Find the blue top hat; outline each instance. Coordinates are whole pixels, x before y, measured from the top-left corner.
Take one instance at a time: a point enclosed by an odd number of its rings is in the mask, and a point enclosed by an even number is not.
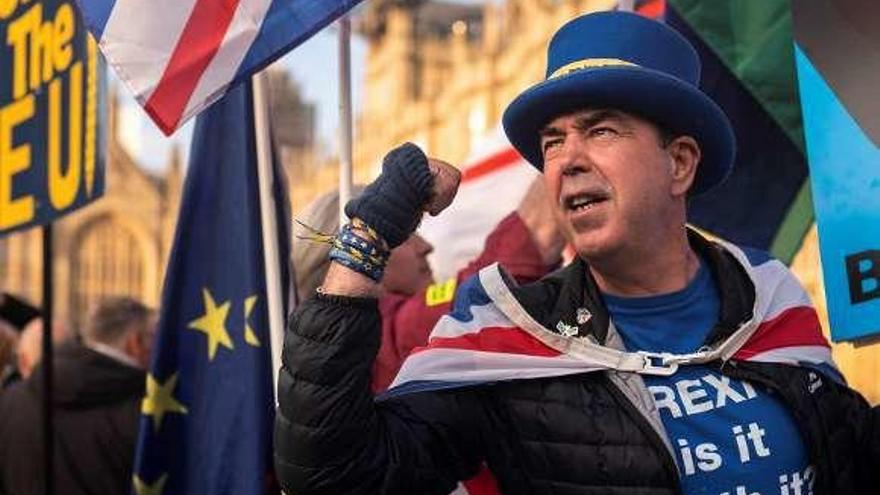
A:
[[[723,111],[699,89],[700,61],[695,49],[676,31],[659,22],[635,14],[613,11],[585,15],[571,20],[558,30],[549,44],[546,79],[523,92],[508,106],[503,116],[504,129],[513,146],[536,168],[543,170],[543,160],[538,131],[556,117],[583,108],[613,108],[639,115],[678,134],[690,135],[701,145],[702,155],[691,194],[702,193],[721,183],[732,169],[735,151],[735,140],[729,120]]]

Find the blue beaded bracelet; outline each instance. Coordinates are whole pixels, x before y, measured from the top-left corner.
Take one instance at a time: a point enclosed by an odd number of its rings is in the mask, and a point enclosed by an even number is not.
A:
[[[364,275],[378,283],[382,278],[384,271],[384,264],[376,264],[362,257],[358,257],[347,250],[333,246],[329,254],[329,258],[346,267]]]
[[[333,246],[329,254],[329,258],[377,282],[381,280],[390,252],[385,244],[372,229],[356,219],[352,223],[346,224],[333,241]]]

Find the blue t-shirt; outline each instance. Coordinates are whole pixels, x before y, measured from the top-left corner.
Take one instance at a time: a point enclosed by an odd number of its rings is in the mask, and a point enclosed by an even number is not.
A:
[[[704,365],[681,366],[674,375],[667,377],[642,375],[652,394],[673,448],[680,473],[683,494],[732,495],[807,495],[813,493],[814,470],[810,465],[803,441],[790,414],[779,400],[768,392],[743,381],[731,379]],[[714,279],[702,263],[698,273],[684,290],[659,296],[633,297],[603,296],[612,320],[618,329],[628,350],[638,350],[681,354],[698,351],[719,316],[720,300]]]

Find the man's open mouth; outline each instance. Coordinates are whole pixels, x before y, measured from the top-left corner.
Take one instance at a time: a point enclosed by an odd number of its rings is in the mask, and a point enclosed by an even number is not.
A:
[[[588,192],[575,194],[565,198],[564,203],[567,210],[572,211],[584,211],[594,207],[610,199],[608,194],[603,191],[596,191],[592,192]]]

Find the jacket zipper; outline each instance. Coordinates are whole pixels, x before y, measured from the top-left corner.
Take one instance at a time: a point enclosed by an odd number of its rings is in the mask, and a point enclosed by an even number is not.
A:
[[[624,392],[620,390],[616,384],[611,379],[606,377],[612,391],[616,398],[631,412],[630,416],[634,418],[640,428],[648,437],[655,450],[659,452],[664,466],[668,472],[673,474],[674,491],[681,493],[680,474],[676,462],[664,441],[640,408],[635,405]]]

